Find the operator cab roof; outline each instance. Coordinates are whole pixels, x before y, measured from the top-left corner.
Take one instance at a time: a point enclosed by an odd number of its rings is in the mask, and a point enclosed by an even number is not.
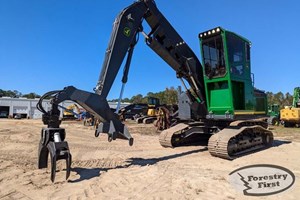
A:
[[[235,35],[243,40],[248,43],[251,44],[251,42],[247,39],[242,36],[235,33],[227,30],[219,26],[219,27],[214,28],[200,33],[199,34],[198,36],[200,40],[207,39],[217,35],[220,35],[222,33],[230,33]]]

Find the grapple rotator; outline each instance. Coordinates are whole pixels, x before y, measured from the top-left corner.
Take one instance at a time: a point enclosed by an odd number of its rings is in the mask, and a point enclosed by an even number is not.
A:
[[[38,169],[47,168],[49,155],[50,155],[51,171],[51,181],[54,182],[56,173],[57,160],[66,160],[66,180],[70,175],[72,158],[68,144],[66,140],[66,134],[65,129],[60,127],[61,122],[60,117],[60,111],[58,108],[58,104],[66,100],[70,100],[76,102],[99,119],[107,119],[100,123],[95,132],[95,136],[98,137],[100,133],[106,133],[108,136],[108,141],[116,140],[118,138],[128,140],[130,147],[133,143],[133,139],[125,126],[118,120],[118,116],[111,110],[105,98],[100,95],[80,90],[72,86],[63,88],[63,90],[48,92],[41,97],[36,107],[43,113],[42,120],[47,127],[42,128],[38,151]],[[48,112],[43,108],[43,100],[46,98],[51,98],[50,102],[51,106]]]
[[[48,164],[48,160],[49,154],[50,152],[51,170],[51,181],[54,182],[56,173],[56,164],[58,160],[65,160],[66,162],[66,181],[70,175],[72,158],[67,141],[65,141],[66,134],[64,128],[53,128],[50,127],[46,128],[42,128],[41,133],[41,137],[39,145],[38,154],[38,169],[47,168]],[[48,117],[43,117],[44,124],[45,123],[49,123],[49,119],[44,119]]]

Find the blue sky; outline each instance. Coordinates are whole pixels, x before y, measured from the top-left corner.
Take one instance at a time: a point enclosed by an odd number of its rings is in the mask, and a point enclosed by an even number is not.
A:
[[[0,89],[9,90],[17,90],[23,93],[35,92],[41,95],[47,91],[61,89],[66,86],[72,85],[80,89],[92,91],[97,82],[110,36],[114,19],[121,10],[131,4],[134,0],[9,0],[0,0]],[[254,0],[250,1],[230,0],[201,1],[197,0],[175,0],[171,1],[157,0],[157,6],[195,53],[200,59],[198,33],[219,26],[237,33],[249,39],[252,43],[251,53],[252,71],[255,75],[255,86],[262,90],[274,92],[292,93],[295,86],[300,86],[299,60],[300,56],[300,44],[298,35],[300,31],[300,1],[294,0]],[[128,82],[125,88],[124,97],[130,97],[137,94],[146,95],[149,91],[156,92],[172,86],[176,87],[180,85],[180,81],[176,77],[175,72],[150,49],[144,43],[141,35],[134,53]],[[122,67],[107,99],[118,98],[121,87]]]

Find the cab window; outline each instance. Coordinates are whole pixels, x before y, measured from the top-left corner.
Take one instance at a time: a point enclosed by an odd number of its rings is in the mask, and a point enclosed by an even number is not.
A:
[[[203,40],[202,44],[204,64],[205,70],[205,75],[209,77],[209,78],[222,77],[226,74],[225,62],[224,57],[224,52],[222,39],[220,35],[218,35],[218,36],[204,40]]]

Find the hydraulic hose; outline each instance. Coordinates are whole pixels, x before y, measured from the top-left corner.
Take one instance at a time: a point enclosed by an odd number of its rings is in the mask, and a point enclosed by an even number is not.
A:
[[[48,97],[58,93],[62,91],[60,90],[54,90],[56,91],[51,91],[44,94],[39,100],[36,107],[38,107],[36,108],[44,114],[48,114],[47,113],[43,107],[42,103],[44,99]]]

